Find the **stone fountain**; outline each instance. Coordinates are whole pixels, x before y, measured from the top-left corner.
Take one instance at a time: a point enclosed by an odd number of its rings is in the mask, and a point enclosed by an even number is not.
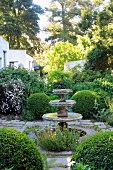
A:
[[[63,131],[64,126],[67,127],[68,127],[67,121],[68,122],[69,122],[82,119],[82,115],[78,113],[70,112],[67,111],[66,107],[70,107],[76,104],[77,103],[73,100],[66,100],[65,97],[66,94],[71,94],[73,91],[70,89],[54,89],[53,92],[53,94],[57,94],[60,95],[60,100],[53,100],[49,102],[51,106],[58,106],[58,111],[55,113],[51,113],[45,114],[42,116],[43,120],[54,121],[54,122],[58,122],[58,123],[60,126]]]

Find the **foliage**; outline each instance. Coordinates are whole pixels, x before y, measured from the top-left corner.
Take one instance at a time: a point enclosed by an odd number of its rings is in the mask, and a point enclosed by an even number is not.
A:
[[[2,113],[7,114],[7,113],[12,114],[20,114],[22,109],[23,103],[25,100],[24,90],[24,86],[21,80],[19,79],[17,80],[9,80],[3,83],[2,82],[3,91],[4,97],[3,95],[1,109]]]
[[[60,41],[66,42],[68,40],[70,43],[75,44],[76,40],[76,35],[78,34],[83,35],[85,31],[87,31],[91,26],[94,22],[94,15],[96,15],[95,9],[97,12],[98,10],[97,2],[95,6],[90,0],[89,1],[85,0],[76,0],[78,1],[72,0],[64,0],[66,1],[58,0],[52,0],[48,9],[47,8],[47,12],[50,12],[51,14],[49,18],[49,23],[46,29],[46,31],[48,31],[50,35],[46,40],[49,41],[49,39],[53,43]]]
[[[71,22],[70,21],[79,13],[77,13],[78,11],[76,7],[76,2],[73,0],[67,0],[64,2],[56,0],[52,1],[47,11],[48,11],[52,14],[49,19],[50,24],[49,22],[47,29],[47,30],[50,34],[49,38],[46,40],[52,40],[52,44],[53,43],[57,41],[62,41],[64,42],[68,40],[70,43],[74,42],[74,40],[75,36],[73,27]],[[74,12],[76,9],[76,13]],[[57,17],[58,19],[55,18]],[[74,25],[74,20],[73,23]]]
[[[62,132],[60,128],[60,127],[57,126],[55,130],[55,131],[50,128],[40,129],[41,130],[37,131],[37,135],[39,142],[38,140],[38,145],[39,145],[48,151],[59,151],[72,150],[73,148],[73,144],[74,146],[75,147],[76,147],[78,143],[79,135],[80,135],[79,132],[78,133],[76,129],[73,129],[69,130],[68,128],[64,128]]]
[[[44,89],[44,81],[39,77],[39,73],[32,71],[29,72],[28,70],[24,69],[19,69],[11,67],[7,67],[1,70],[0,71],[0,83],[7,82],[5,81],[13,79],[17,80],[18,79],[22,80],[22,81],[24,84],[25,89],[25,93],[26,97],[31,96],[29,95],[33,93],[42,92]]]
[[[72,160],[77,162],[81,162],[82,163],[90,166],[92,170],[101,170],[99,169],[105,170],[109,170],[113,168],[113,160],[111,158],[113,155],[113,133],[112,131],[108,131],[106,132],[100,132],[85,139],[78,145],[76,149],[76,153],[73,153]]]
[[[77,54],[78,52],[75,46],[67,41],[65,42],[58,42],[53,46],[51,46],[50,50],[46,55],[45,53],[45,58],[46,58],[45,62],[46,68],[45,66],[44,71],[50,73],[56,70],[60,70],[63,71],[64,69],[64,63],[67,62],[75,60],[79,60],[80,58],[81,57]]]
[[[71,76],[69,72],[59,71],[61,70],[56,70],[52,72],[48,75],[47,76],[48,82],[53,83],[51,82],[56,82],[65,81],[71,79]]]
[[[75,163],[75,161],[71,161],[74,162],[71,167],[71,170],[91,170],[91,168],[87,165],[85,165],[81,163]]]
[[[70,72],[66,72],[58,70],[54,71],[48,75],[47,76],[47,82],[49,85],[50,83],[53,89],[62,88],[71,88],[71,82],[70,84],[71,79],[71,75]]]
[[[28,52],[35,50],[36,46],[36,43],[33,46],[33,40],[37,41],[35,40],[39,41],[39,40],[36,36],[39,31],[39,26],[38,22],[39,18],[39,14],[42,14],[43,12],[42,8],[38,5],[34,4],[33,1],[29,0],[28,1],[24,0],[23,1],[19,0],[20,1],[10,0],[4,0],[4,2],[0,2],[0,25],[0,35],[1,35],[9,42],[11,50],[12,49],[26,49],[30,51]]]
[[[87,63],[85,64],[85,68],[88,69],[96,70],[96,71],[100,70],[104,72],[108,67],[108,59],[106,51],[105,53],[105,48],[103,51],[103,49],[99,47],[95,47],[97,48],[92,49],[92,52],[91,50],[87,56]]]
[[[94,104],[96,100],[99,101],[99,96],[96,94],[97,93],[89,90],[82,90],[77,92],[72,96],[72,97],[71,99],[76,101],[76,105],[74,106],[72,106],[72,110],[75,112],[79,113],[83,115],[83,118],[91,118],[93,116],[94,112]]]
[[[94,109],[96,110],[96,114],[93,114],[93,115],[97,121],[99,121],[106,122],[110,116],[111,114],[111,113],[110,109],[104,108],[106,107],[100,108],[99,109],[100,104],[97,103],[99,102],[95,102],[94,105]]]
[[[34,113],[33,113],[27,109],[27,106],[24,106],[22,110],[22,112],[19,118],[20,120],[24,120],[31,121],[35,120],[36,117]]]
[[[86,71],[85,69],[81,71],[75,71],[77,72],[73,73],[73,77],[72,77],[75,82],[75,83],[88,82],[93,82],[94,80],[102,77],[102,75],[100,71],[96,71],[88,69]]]
[[[102,79],[101,77],[100,79],[94,80],[94,83],[98,85],[101,89],[108,93],[111,98],[113,94],[113,83],[111,82],[110,82],[104,78]]]
[[[8,168],[13,167],[13,170],[27,170],[29,169],[36,170],[38,169],[43,170],[43,161],[40,153],[35,144],[24,134],[16,130],[8,128],[0,128],[0,149],[1,147],[0,154],[0,169]]]
[[[49,96],[44,93],[36,93],[34,94],[33,94],[28,98],[27,103],[27,108],[29,112],[30,112],[32,116],[35,116],[35,118],[42,118],[42,115],[48,113],[50,111],[50,107],[49,103],[50,99]]]
[[[13,170],[13,166],[12,168],[6,168],[3,170]]]

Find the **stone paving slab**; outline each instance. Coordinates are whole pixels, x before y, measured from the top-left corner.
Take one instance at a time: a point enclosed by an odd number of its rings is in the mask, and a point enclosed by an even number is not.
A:
[[[60,157],[50,158],[48,157],[47,159],[48,165],[51,160],[54,161],[53,165],[51,166],[54,166],[54,170],[56,165],[57,167],[58,168],[64,168],[62,169],[66,168],[64,169],[68,168],[69,170],[69,164],[71,160],[71,156],[69,157],[70,156],[66,157]],[[51,168],[50,167],[50,169],[51,169]]]

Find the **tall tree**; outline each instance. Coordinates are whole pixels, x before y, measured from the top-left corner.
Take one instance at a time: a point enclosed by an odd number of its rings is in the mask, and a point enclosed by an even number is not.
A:
[[[96,70],[100,70],[104,71],[107,69],[113,69],[113,1],[111,0],[107,6],[100,12],[99,13],[96,20],[95,25],[92,26],[92,28],[88,34],[88,35],[90,38],[91,46],[93,46],[93,48],[89,53],[87,56],[87,61],[86,68]]]
[[[51,14],[51,15],[49,19],[49,24],[46,30],[47,31],[50,33],[50,37],[46,40],[50,40],[54,42],[59,41],[64,41],[64,42],[68,40],[70,42],[74,44],[76,39],[76,35],[79,34],[83,34],[83,32],[87,30],[92,25],[93,21],[93,17],[94,9],[96,10],[95,6],[92,2],[91,0],[87,1],[88,0],[52,0],[48,10]]]
[[[1,35],[9,42],[10,46],[10,48],[21,48],[25,49],[24,48],[28,49],[32,47],[33,45],[31,42],[31,40],[37,39],[36,36],[37,34],[40,30],[38,22],[39,18],[38,14],[42,14],[43,12],[42,8],[38,5],[33,4],[33,1],[31,0],[1,0],[0,3],[0,35]]]

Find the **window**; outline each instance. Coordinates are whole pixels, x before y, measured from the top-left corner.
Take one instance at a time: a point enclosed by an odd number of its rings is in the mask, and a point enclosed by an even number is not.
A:
[[[9,62],[9,66],[13,67],[14,66],[14,62]]]

